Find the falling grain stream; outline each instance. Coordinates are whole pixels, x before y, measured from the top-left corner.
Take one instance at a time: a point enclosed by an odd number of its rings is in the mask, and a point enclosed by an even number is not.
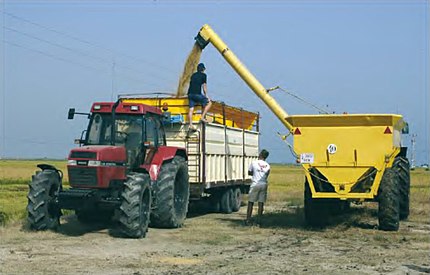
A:
[[[199,45],[195,43],[190,53],[189,54],[185,63],[183,71],[179,80],[178,86],[176,94],[176,97],[180,97],[186,95],[190,80],[191,76],[195,72],[201,56],[202,50]]]

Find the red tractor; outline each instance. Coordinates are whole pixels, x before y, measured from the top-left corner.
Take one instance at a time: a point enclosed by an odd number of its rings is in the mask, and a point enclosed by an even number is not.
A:
[[[127,237],[140,238],[145,236],[149,225],[156,227],[169,228],[181,227],[186,217],[189,198],[189,181],[186,150],[182,148],[167,146],[163,124],[169,117],[169,113],[163,113],[160,109],[142,104],[123,103],[120,99],[116,102],[93,103],[90,113],[77,113],[74,108],[69,110],[69,119],[73,119],[75,114],[83,114],[89,117],[88,129],[83,132],[80,139],[75,142],[81,145],[70,152],[67,165],[70,189],[63,189],[62,182],[63,173],[51,165],[43,164],[37,166],[42,170],[35,173],[29,186],[28,201],[28,220],[31,228],[37,230],[56,229],[60,224],[61,209],[74,210],[79,221],[85,223],[97,220],[116,221],[121,232]]]

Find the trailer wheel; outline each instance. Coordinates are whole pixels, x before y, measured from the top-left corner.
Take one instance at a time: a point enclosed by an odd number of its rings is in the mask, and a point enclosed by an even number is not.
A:
[[[163,165],[159,174],[157,183],[154,185],[155,206],[151,214],[151,226],[163,228],[174,228],[181,227],[184,222],[188,211],[189,195],[189,179],[187,163],[183,157],[175,156],[172,161]]]
[[[28,221],[31,229],[40,230],[57,229],[60,224],[59,219],[61,215],[61,210],[58,204],[58,193],[61,189],[61,178],[57,171],[49,169],[41,171],[37,171],[35,175],[32,176],[32,180],[29,185],[28,202],[27,208],[28,216]]]
[[[410,167],[408,159],[401,157],[397,157],[394,162],[393,166],[396,170],[398,174],[400,194],[400,202],[399,200],[400,208],[400,213],[399,215],[401,220],[407,219],[409,215],[410,193]]]
[[[324,199],[313,199],[312,196],[308,181],[306,179],[305,183],[304,194],[304,204],[305,220],[308,225],[313,226],[322,226],[327,223],[328,213],[330,211],[330,207],[329,202]]]
[[[379,229],[387,231],[397,231],[399,227],[400,209],[400,197],[398,175],[394,168],[388,168],[385,172],[380,183],[378,199],[379,203],[378,215],[379,223]]]
[[[124,189],[121,195],[122,200],[119,213],[119,223],[120,231],[126,236],[132,238],[144,238],[148,229],[151,201],[151,193],[149,176],[145,174],[130,174],[124,184]]]
[[[219,213],[221,211],[220,208],[220,195],[218,193],[214,193],[210,195],[209,202],[209,211],[216,213]]]
[[[239,187],[235,187],[237,188],[234,188],[232,193],[231,200],[231,207],[233,212],[238,212],[241,206],[242,200],[242,193]]]
[[[232,207],[231,203],[232,199],[231,198],[233,195],[233,190],[230,188],[226,188],[226,189],[222,191],[220,199],[220,211],[223,213],[229,214],[232,213]]]

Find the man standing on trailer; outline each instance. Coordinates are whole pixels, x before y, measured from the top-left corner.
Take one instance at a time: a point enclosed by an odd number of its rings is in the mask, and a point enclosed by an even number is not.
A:
[[[247,217],[245,222],[247,225],[251,223],[251,219],[254,203],[258,201],[258,217],[257,221],[261,223],[261,219],[264,209],[264,204],[267,198],[268,178],[270,171],[270,165],[266,161],[267,157],[269,156],[269,152],[263,148],[259,155],[258,160],[252,162],[249,167],[248,171],[248,175],[252,175],[252,184],[251,184],[248,196],[248,202]]]
[[[190,83],[188,91],[189,107],[189,129],[193,130],[197,129],[193,126],[192,116],[193,117],[194,106],[198,104],[202,106],[203,110],[201,118],[201,122],[206,122],[206,115],[212,104],[211,100],[207,96],[207,77],[204,72],[206,68],[204,64],[200,63],[197,67],[197,71],[191,76]]]

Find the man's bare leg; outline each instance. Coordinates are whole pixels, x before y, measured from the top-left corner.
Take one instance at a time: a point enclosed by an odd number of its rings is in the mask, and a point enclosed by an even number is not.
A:
[[[202,113],[202,120],[206,122],[206,115],[210,108],[211,108],[212,104],[212,103],[210,100],[207,105],[205,107]]]
[[[193,128],[193,115],[194,107],[190,107],[189,110],[188,118],[189,120],[189,128]]]
[[[249,223],[252,215],[253,209],[253,207],[254,203],[252,202],[248,202],[247,215],[246,222]]]
[[[264,203],[262,202],[258,202],[258,223],[261,223],[261,220],[264,209]]]

